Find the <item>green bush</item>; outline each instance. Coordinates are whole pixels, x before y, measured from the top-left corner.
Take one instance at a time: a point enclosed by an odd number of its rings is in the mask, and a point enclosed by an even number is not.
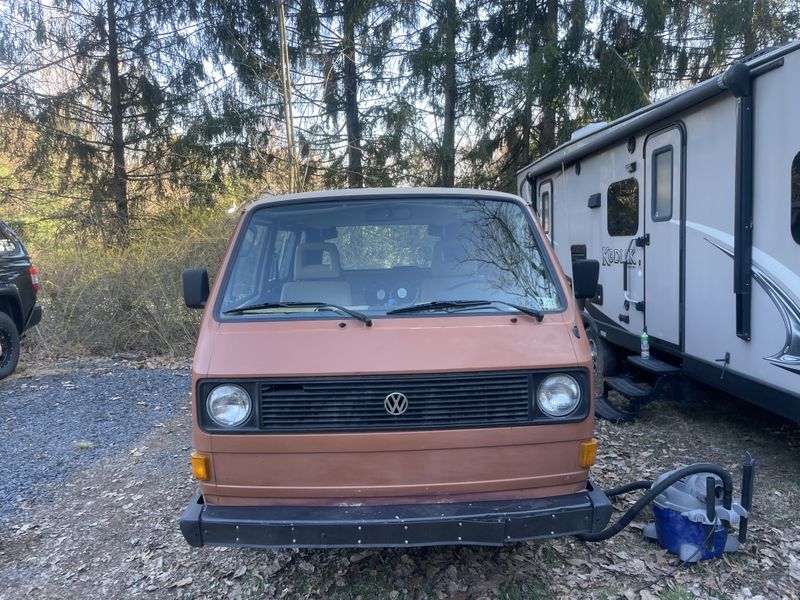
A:
[[[92,354],[107,355],[122,351],[156,355],[166,354],[182,356],[192,354],[201,312],[186,309],[182,297],[181,272],[188,267],[206,267],[212,279],[220,263],[236,219],[218,211],[200,210],[163,215],[131,232],[131,243],[123,249],[65,242],[28,244],[42,279],[40,301],[44,308],[44,316],[38,332],[29,335],[32,342],[46,353],[57,355]]]

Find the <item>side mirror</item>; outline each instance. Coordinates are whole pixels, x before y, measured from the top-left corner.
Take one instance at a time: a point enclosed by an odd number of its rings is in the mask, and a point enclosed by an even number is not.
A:
[[[581,259],[572,262],[572,271],[573,275],[572,280],[574,295],[576,299],[587,299],[592,298],[596,295],[599,277],[599,263],[597,260],[585,259]]]
[[[209,278],[206,269],[187,269],[183,271],[182,279],[183,285],[183,294],[186,306],[189,308],[196,308],[200,309],[205,307],[209,294]]]

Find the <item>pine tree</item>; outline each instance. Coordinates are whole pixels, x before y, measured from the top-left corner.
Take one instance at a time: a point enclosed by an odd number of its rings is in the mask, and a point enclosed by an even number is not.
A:
[[[320,51],[318,65],[322,69],[325,115],[335,126],[343,113],[346,133],[347,187],[361,187],[366,183],[388,183],[380,171],[365,172],[364,163],[381,163],[381,158],[371,154],[381,145],[374,143],[376,129],[381,131],[380,114],[388,112],[385,104],[375,101],[392,86],[391,75],[388,84],[384,79],[392,63],[394,36],[399,26],[413,20],[413,3],[404,0],[397,2],[386,0],[322,0],[320,19],[325,28],[317,33],[317,43]],[[370,96],[365,103],[364,95]]]
[[[410,75],[401,93],[416,100],[419,118],[435,123],[433,143],[437,148],[435,169],[439,186],[450,187],[456,185],[457,161],[465,146],[469,145],[476,132],[481,130],[494,120],[495,98],[496,89],[492,81],[493,75],[487,59],[483,36],[482,4],[476,0],[457,2],[453,0],[434,0],[419,16],[419,26],[403,59],[403,67]],[[430,130],[430,122],[419,126]]]
[[[57,187],[72,200],[72,214],[80,229],[93,224],[109,243],[125,243],[129,235],[131,205],[163,190],[183,177],[188,156],[176,153],[181,131],[190,129],[193,123],[186,117],[201,103],[201,86],[211,83],[190,34],[198,26],[192,6],[180,0],[134,2],[130,0],[98,0],[94,3],[63,0],[46,5],[33,0],[16,0],[5,6],[3,18],[8,26],[0,32],[0,60],[8,67],[0,83],[0,105],[5,113],[23,123],[33,141],[33,149],[22,166],[30,180],[38,176],[55,177]],[[53,165],[61,167],[54,176]]]

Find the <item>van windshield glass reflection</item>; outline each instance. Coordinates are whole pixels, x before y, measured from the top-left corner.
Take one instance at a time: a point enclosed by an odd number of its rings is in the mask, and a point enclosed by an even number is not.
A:
[[[232,319],[251,318],[331,317],[337,314],[330,306],[336,305],[374,316],[402,307],[425,302],[483,300],[491,302],[462,309],[458,313],[514,312],[513,308],[492,302],[505,302],[547,312],[562,310],[564,305],[555,277],[546,263],[522,206],[510,201],[463,199],[382,199],[350,201],[319,201],[262,207],[254,212],[240,238],[234,259],[230,263],[220,310]],[[236,310],[257,305],[265,307],[248,310]]]

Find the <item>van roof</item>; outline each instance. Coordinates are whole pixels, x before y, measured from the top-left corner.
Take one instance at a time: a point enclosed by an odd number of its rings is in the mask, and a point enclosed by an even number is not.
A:
[[[688,89],[643,107],[606,124],[582,136],[570,140],[528,165],[517,171],[517,176],[526,171],[529,177],[534,177],[569,165],[609,145],[625,138],[665,118],[711,98],[727,90],[727,86],[723,79],[723,73]],[[754,76],[782,65],[782,57],[800,48],[800,39],[780,46],[767,48],[745,57],[741,62],[747,65]]]
[[[255,201],[246,208],[248,212],[268,205],[300,202],[305,201],[338,201],[383,198],[422,197],[434,199],[439,198],[451,198],[455,196],[462,198],[487,199],[502,199],[520,201],[518,196],[503,192],[462,188],[406,187],[385,187],[381,188],[369,188],[343,189],[319,191],[270,196],[263,196]]]

